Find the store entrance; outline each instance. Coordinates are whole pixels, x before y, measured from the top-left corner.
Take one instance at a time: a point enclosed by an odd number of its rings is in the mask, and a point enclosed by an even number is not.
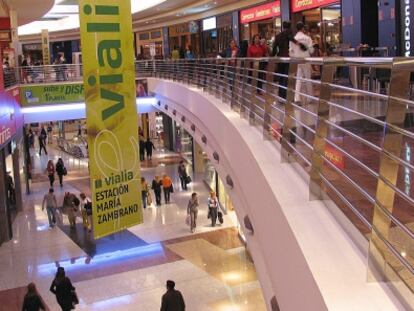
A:
[[[306,28],[314,43],[315,49],[313,56],[317,57],[320,56],[330,56],[334,50],[339,47],[342,41],[341,34],[341,13],[340,4],[304,11],[293,14],[292,20],[294,29],[297,22],[301,21],[308,27]]]

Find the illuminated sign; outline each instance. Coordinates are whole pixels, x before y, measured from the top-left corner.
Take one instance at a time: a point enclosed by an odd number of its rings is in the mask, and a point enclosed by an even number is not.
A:
[[[281,12],[280,5],[280,1],[278,1],[271,3],[262,5],[252,8],[244,10],[240,12],[240,19],[242,24],[250,23],[251,22],[266,19],[280,16]]]
[[[402,36],[402,54],[407,57],[408,57],[414,54],[413,51],[414,50],[413,37],[414,30],[413,29],[413,18],[414,16],[412,8],[412,0],[403,0],[401,3],[401,14],[402,22],[401,20]]]
[[[292,12],[297,12],[305,10],[317,8],[323,6],[329,5],[330,4],[339,3],[339,0],[291,0],[291,4]]]
[[[210,17],[212,18],[205,19],[202,21],[203,27],[203,31],[211,30],[212,29],[216,29],[216,17]]]

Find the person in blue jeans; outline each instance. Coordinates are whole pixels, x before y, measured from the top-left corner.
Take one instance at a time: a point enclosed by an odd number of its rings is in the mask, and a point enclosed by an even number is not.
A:
[[[42,205],[42,212],[44,209],[46,205],[46,209],[49,223],[49,225],[52,229],[56,223],[56,215],[57,203],[53,188],[50,188],[49,191],[44,197]]]

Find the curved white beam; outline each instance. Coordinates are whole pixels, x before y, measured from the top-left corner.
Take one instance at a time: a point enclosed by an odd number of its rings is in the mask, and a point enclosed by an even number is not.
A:
[[[367,261],[366,254],[361,253],[339,222],[346,223],[347,219],[339,213],[334,218],[322,201],[309,202],[307,181],[295,170],[293,165],[281,163],[280,150],[271,143],[262,139],[262,133],[255,128],[215,97],[181,84],[158,79],[148,79],[149,90],[155,93],[162,104],[160,109],[185,126],[187,130],[207,152],[211,158],[215,150],[220,156],[220,162],[211,161],[221,176],[230,175],[234,182],[234,189],[228,189],[238,216],[242,220],[245,215],[249,216],[255,231],[253,236],[247,235],[248,242],[263,289],[266,301],[270,310],[269,302],[272,296],[276,295],[281,310],[305,310],[309,311],[334,310],[388,310],[400,310],[404,309],[395,296],[381,284],[367,281]],[[202,144],[201,135],[207,136],[207,145]],[[186,116],[186,123],[181,122],[181,115]],[[196,130],[192,131],[191,124],[195,124]],[[168,110],[164,109],[164,104],[168,104]],[[176,109],[176,116],[171,112]]]

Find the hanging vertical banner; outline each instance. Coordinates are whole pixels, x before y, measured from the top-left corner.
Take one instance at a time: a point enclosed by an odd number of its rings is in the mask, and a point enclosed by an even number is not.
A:
[[[140,176],[140,167],[138,145],[138,121],[136,103],[133,36],[131,14],[131,0],[80,0],[79,4],[84,83],[86,106],[90,174],[92,195],[94,234],[94,238],[99,238],[143,222],[141,205]]]
[[[42,48],[42,53],[43,65],[50,65],[50,59],[49,40],[49,34],[47,29],[43,29],[41,32]]]

